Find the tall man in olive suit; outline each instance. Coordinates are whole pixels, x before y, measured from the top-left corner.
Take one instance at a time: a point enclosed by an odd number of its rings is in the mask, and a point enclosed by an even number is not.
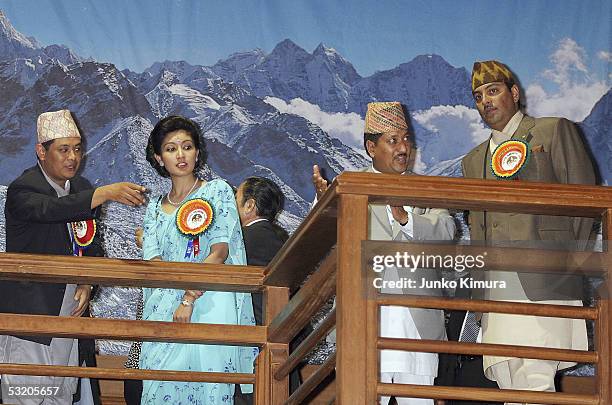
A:
[[[80,132],[69,110],[42,113],[38,118],[36,152],[38,162],[10,184],[8,188],[5,207],[6,227],[6,252],[58,255],[104,256],[98,227],[95,221],[99,213],[99,206],[110,199],[133,207],[144,203],[144,187],[130,183],[117,183],[95,188],[84,178],[78,175],[83,152]],[[70,316],[79,317],[87,312],[92,288],[88,285],[0,280],[0,312],[5,313]],[[83,360],[79,360],[79,346],[77,339],[34,336],[15,336],[1,335],[0,340],[0,362],[71,366],[81,365]],[[78,379],[70,377],[50,377],[2,375],[1,380],[3,402],[30,405],[60,405],[71,404],[77,388]],[[38,397],[9,395],[19,386],[58,387],[58,391],[50,395]],[[82,385],[85,395],[81,395],[80,404],[99,403],[99,396],[93,388],[93,395],[87,385]],[[87,347],[87,356],[93,358],[93,340],[79,342]]]
[[[483,120],[491,129],[491,137],[463,157],[462,166],[464,177],[508,181],[524,181],[569,184],[596,184],[592,163],[575,125],[565,118],[533,118],[520,111],[520,90],[510,69],[501,62],[493,61],[475,62],[472,73],[472,92],[476,106]],[[588,240],[592,229],[592,219],[572,217],[471,211],[469,217],[471,239],[501,245],[509,242],[522,243],[522,247],[562,246],[575,245],[580,249],[580,242]],[[483,343],[535,346],[564,349],[587,350],[586,321],[580,320],[490,313],[482,316]],[[485,272],[488,279],[505,280],[508,288],[485,290],[485,299],[581,306],[582,286],[579,279],[564,278],[569,282],[559,283],[560,276],[529,273]],[[484,356],[483,360],[486,377],[497,382],[500,388],[542,391],[555,391],[554,379],[557,371],[571,366],[576,363],[491,356]],[[515,265],[520,269],[520,257]]]

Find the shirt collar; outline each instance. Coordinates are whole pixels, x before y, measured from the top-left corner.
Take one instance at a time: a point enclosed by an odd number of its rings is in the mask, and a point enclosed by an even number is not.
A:
[[[246,225],[244,226],[247,227],[248,227],[258,222],[264,221],[268,221],[267,220],[266,218],[259,218],[255,220],[254,220]]]
[[[58,197],[62,197],[68,195],[70,192],[70,180],[66,180],[65,184],[63,188],[61,187],[56,183],[48,176],[40,163],[38,161],[38,165],[41,170],[42,173],[46,180],[52,187],[56,192]]]
[[[373,165],[372,163],[371,167],[373,172],[375,173],[382,174],[382,172],[378,171]],[[407,173],[405,172],[403,173],[401,174],[403,175]]]
[[[511,138],[518,128],[524,116],[524,115],[519,109],[512,117],[501,131],[498,131],[492,128],[492,136],[490,142],[491,149],[494,150],[498,145],[507,140]]]

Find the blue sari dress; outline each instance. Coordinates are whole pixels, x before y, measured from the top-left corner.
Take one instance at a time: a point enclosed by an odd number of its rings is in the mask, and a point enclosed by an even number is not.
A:
[[[144,222],[143,256],[146,261],[159,255],[164,261],[201,263],[210,253],[210,246],[216,243],[227,243],[230,250],[225,264],[246,265],[246,257],[240,223],[232,189],[225,181],[217,179],[203,185],[188,196],[187,200],[198,198],[206,200],[213,209],[213,221],[204,233],[199,236],[200,251],[198,255],[186,255],[187,246],[190,238],[179,231],[176,224],[176,212],[167,215],[161,208],[161,197],[153,197],[147,207]],[[251,373],[258,348],[164,342],[142,342],[139,367],[145,369]],[[233,404],[234,384],[157,381],[143,381],[142,404],[193,404],[204,405]],[[250,293],[207,291],[194,304],[191,322],[216,324],[255,325]],[[161,288],[143,288],[144,309],[142,319],[152,321],[172,321],[174,313],[182,300],[184,290]],[[253,385],[241,385],[242,392],[252,393]]]

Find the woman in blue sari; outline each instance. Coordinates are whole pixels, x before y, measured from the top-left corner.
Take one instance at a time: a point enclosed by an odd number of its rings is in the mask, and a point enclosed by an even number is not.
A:
[[[160,175],[172,179],[172,188],[167,194],[150,198],[144,221],[143,259],[150,260],[245,265],[246,259],[239,218],[232,189],[224,180],[216,179],[208,182],[198,179],[195,173],[205,164],[205,149],[198,124],[179,116],[170,116],[160,121],[151,133],[147,147],[147,159]],[[143,320],[250,325],[255,325],[250,294],[229,292],[184,290],[164,288],[143,288]],[[257,349],[248,347],[189,344],[165,342],[142,342],[139,367],[145,369],[252,373]],[[234,384],[179,382],[143,381],[142,404],[199,404],[204,405],[233,404]],[[252,385],[242,385],[242,392],[252,392]]]

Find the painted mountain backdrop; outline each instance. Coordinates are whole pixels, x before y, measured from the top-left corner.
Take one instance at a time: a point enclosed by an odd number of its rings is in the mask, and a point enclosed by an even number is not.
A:
[[[159,61],[140,72],[118,69],[115,65],[80,56],[66,46],[53,44],[44,47],[35,39],[17,31],[4,13],[0,11],[0,250],[5,250],[4,204],[7,185],[25,169],[35,164],[34,148],[37,116],[42,112],[69,108],[78,120],[87,145],[83,174],[96,185],[126,180],[141,184],[152,190],[152,196],[167,191],[170,183],[161,179],[144,159],[146,141],[153,126],[159,119],[170,114],[182,114],[201,124],[207,139],[208,165],[203,174],[207,179],[220,177],[237,186],[246,176],[257,175],[271,178],[281,186],[288,200],[280,222],[289,230],[295,229],[308,210],[313,193],[310,181],[312,165],[317,163],[331,179],[343,170],[361,167],[369,163],[362,150],[363,115],[368,101],[400,100],[410,111],[418,148],[415,172],[434,175],[460,176],[460,158],[489,135],[471,100],[469,74],[465,68],[452,66],[440,55],[408,55],[398,66],[363,77],[349,61],[334,49],[321,43],[310,53],[288,39],[279,42],[269,54],[259,49],[233,54],[211,66],[193,65],[183,61]],[[553,112],[578,121],[598,165],[603,184],[612,182],[611,97],[609,85],[602,84],[597,90],[584,93],[603,95],[597,102],[580,103],[581,99],[571,86],[566,87],[576,103]],[[110,257],[139,258],[141,253],[134,244],[133,230],[142,224],[144,209],[129,209],[117,204],[106,206],[103,223],[107,253]],[[102,289],[94,307],[97,316],[133,318],[135,310],[135,291],[128,289]],[[129,345],[99,341],[101,353],[125,354]],[[559,53],[568,56],[581,55],[575,42],[564,40]],[[547,98],[544,88],[535,87],[525,89],[529,100]],[[550,114],[550,103],[542,109],[535,108],[536,115]],[[568,67],[561,62],[557,77],[564,77]],[[582,72],[582,62],[574,57],[573,62]],[[574,114],[577,103],[581,114]],[[591,110],[582,112],[586,103]]]
[[[361,77],[349,61],[332,48],[320,44],[311,54],[287,38],[267,54],[260,49],[233,54],[211,66],[192,65],[183,61],[157,62],[142,72],[120,71],[111,63],[103,63],[81,57],[62,45],[43,46],[15,29],[0,10],[0,185],[7,185],[25,169],[35,163],[34,148],[36,118],[41,112],[69,108],[78,120],[88,145],[83,174],[96,185],[125,180],[143,184],[155,194],[167,191],[168,183],[160,180],[144,159],[144,149],[149,132],[158,119],[170,114],[180,114],[196,120],[204,130],[209,154],[206,178],[222,177],[235,186],[249,174],[270,177],[281,186],[287,197],[286,211],[280,221],[293,230],[307,212],[312,193],[310,182],[311,166],[316,163],[323,167],[330,178],[343,171],[368,164],[359,144],[361,119],[367,102],[379,100],[400,100],[411,112],[419,150],[416,171],[427,174],[458,176],[460,157],[488,135],[472,105],[469,87],[469,74],[464,67],[455,68],[438,55],[421,55],[392,69]],[[598,163],[602,181],[607,184],[612,180],[610,89],[580,125]],[[132,241],[132,229],[139,225],[143,214],[111,204],[106,211],[107,247],[114,257],[137,257],[138,252]],[[4,216],[0,214],[0,236],[4,231]],[[3,190],[0,186],[0,207],[4,207]],[[1,237],[0,250],[5,245]],[[304,113],[308,109],[316,115]]]

